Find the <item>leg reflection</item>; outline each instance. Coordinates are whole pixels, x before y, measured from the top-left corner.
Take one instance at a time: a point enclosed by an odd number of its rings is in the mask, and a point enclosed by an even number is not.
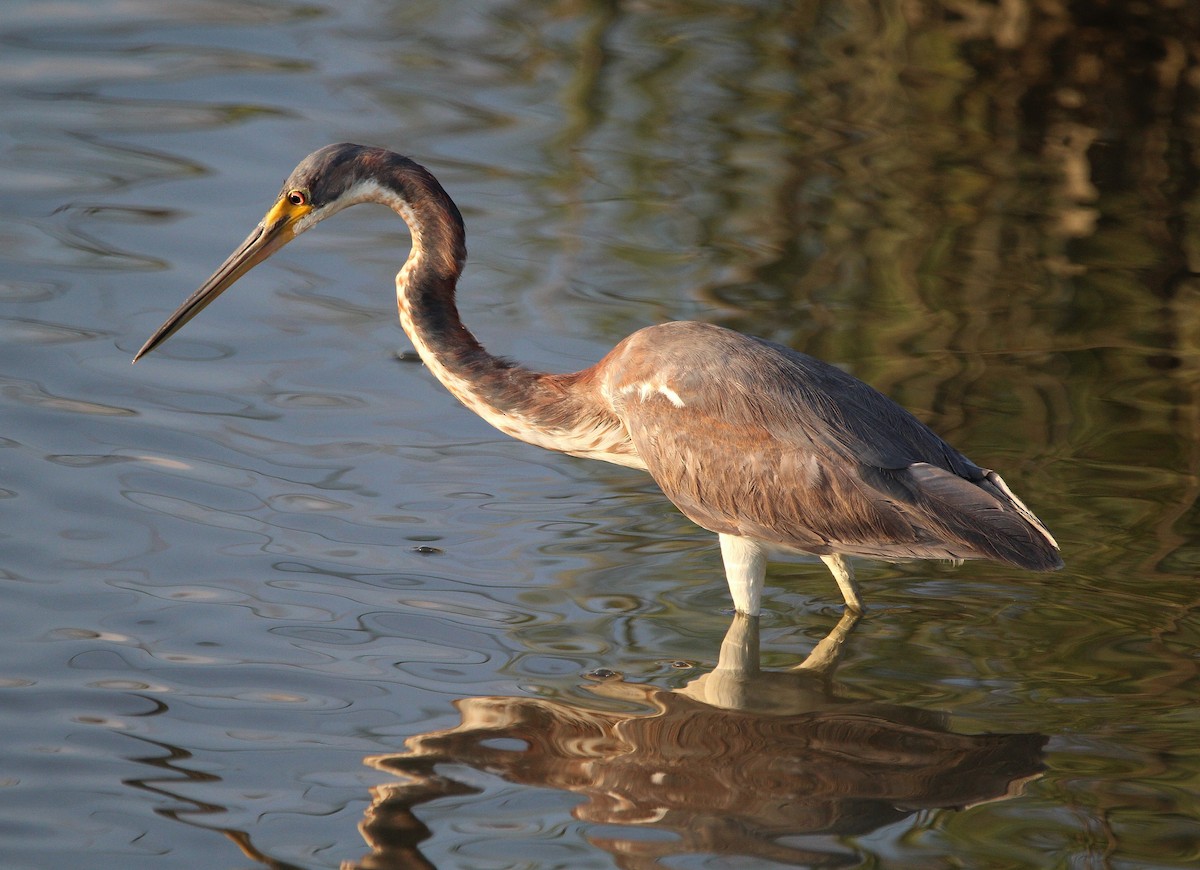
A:
[[[401,845],[394,829],[389,837],[380,822],[403,819],[413,806],[447,795],[448,778],[434,769],[441,764],[466,765],[499,777],[509,785],[477,793],[481,817],[511,800],[511,784],[569,792],[563,803],[578,820],[594,824],[651,827],[674,835],[667,840],[639,836],[588,841],[614,854],[653,857],[698,853],[739,856],[788,863],[829,864],[853,857],[828,837],[868,832],[927,808],[957,808],[1010,795],[1010,785],[1040,774],[1043,734],[960,734],[950,731],[945,713],[843,696],[832,676],[858,618],[848,612],[801,666],[779,671],[761,669],[757,618],[738,615],[732,620],[713,670],[674,690],[616,679],[589,684],[589,691],[610,701],[593,709],[574,700],[526,697],[477,697],[456,702],[462,720],[457,726],[408,738],[404,753],[366,758],[366,763],[399,776],[399,783],[378,788],[363,833],[375,851],[360,867],[386,866],[380,855]],[[470,802],[458,797],[452,815],[459,818]],[[410,838],[403,845],[411,859],[417,845]],[[437,825],[437,814],[430,810],[426,823]],[[421,833],[410,824],[399,833]],[[613,699],[626,703],[614,711]]]

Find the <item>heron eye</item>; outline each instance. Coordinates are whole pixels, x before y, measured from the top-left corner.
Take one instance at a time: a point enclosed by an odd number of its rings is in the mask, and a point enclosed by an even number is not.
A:
[[[301,206],[309,203],[309,196],[307,192],[302,190],[293,190],[288,193],[286,197],[289,203],[295,206]]]

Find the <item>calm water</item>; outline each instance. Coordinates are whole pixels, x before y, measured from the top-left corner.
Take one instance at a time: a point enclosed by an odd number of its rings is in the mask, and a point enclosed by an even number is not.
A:
[[[1077,22],[996,13],[944,18],[914,3],[759,4],[150,2],[7,2],[0,14],[0,531],[0,847],[10,868],[247,867],[1188,867],[1200,862],[1200,514],[1200,228],[1200,102],[1196,12],[1156,8]],[[312,148],[341,139],[389,145],[429,164],[465,210],[471,255],[461,307],[493,349],[555,371],[582,367],[636,327],[682,317],[726,324],[835,360],[901,400],[977,461],[998,468],[1057,534],[1069,567],[1050,577],[985,565],[861,565],[870,613],[850,626],[825,568],[805,562],[774,569],[760,626],[732,621],[714,540],[677,514],[643,475],[510,442],[457,405],[421,366],[403,361],[390,284],[408,244],[400,222],[378,208],[347,212],[266,265],[135,369],[130,355],[262,215],[290,168]]]

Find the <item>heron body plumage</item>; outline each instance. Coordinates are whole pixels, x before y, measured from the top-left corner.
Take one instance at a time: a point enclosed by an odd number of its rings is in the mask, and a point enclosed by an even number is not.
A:
[[[646,470],[687,517],[718,535],[735,609],[754,615],[759,610],[768,553],[778,550],[820,555],[834,575],[849,608],[862,610],[861,596],[845,555],[885,559],[988,559],[1032,570],[1053,570],[1063,565],[1052,535],[995,472],[975,465],[892,400],[836,367],[786,347],[704,323],[676,322],[647,327],[623,340],[595,366],[573,374],[534,372],[487,352],[460,320],[454,295],[467,253],[462,215],[432,174],[411,160],[383,149],[344,144],[323,147],[300,163],[284,185],[279,200],[248,239],[153,335],[134,360],[156,347],[253,266],[305,230],[349,205],[372,201],[389,207],[407,222],[413,243],[395,282],[400,322],[427,367],[458,399],[502,432],[544,448]]]

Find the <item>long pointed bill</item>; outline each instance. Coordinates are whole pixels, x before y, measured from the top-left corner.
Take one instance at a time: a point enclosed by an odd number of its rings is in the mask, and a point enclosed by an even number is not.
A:
[[[276,203],[250,235],[200,287],[186,299],[183,303],[144,344],[133,359],[134,363],[164,342],[251,269],[268,258],[295,237],[295,222],[312,211],[312,206],[306,203],[300,205],[292,204],[285,195]]]

